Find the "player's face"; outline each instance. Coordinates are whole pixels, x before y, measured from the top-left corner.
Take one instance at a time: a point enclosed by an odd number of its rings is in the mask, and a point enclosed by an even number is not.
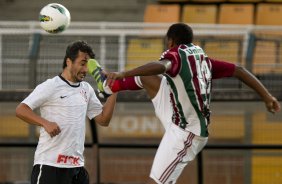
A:
[[[88,71],[87,64],[88,59],[90,59],[89,55],[86,53],[79,51],[77,58],[72,62],[71,63],[70,71],[71,77],[72,82],[80,82],[84,80],[86,75]]]

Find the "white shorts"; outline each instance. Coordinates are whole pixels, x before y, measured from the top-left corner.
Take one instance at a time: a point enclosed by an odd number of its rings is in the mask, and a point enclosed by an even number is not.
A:
[[[184,130],[172,123],[168,125],[155,156],[151,171],[150,176],[153,179],[159,184],[165,184],[167,183],[172,184],[176,183],[177,180],[186,165],[195,158],[197,154],[201,151],[208,141],[208,137],[203,137],[197,136],[190,132]]]
[[[157,116],[163,125],[166,131],[167,126],[171,123],[172,123],[172,117],[173,111],[170,100],[170,88],[168,83],[166,77],[163,76],[161,82],[159,90],[157,94],[152,100],[152,102],[154,106],[156,116]]]

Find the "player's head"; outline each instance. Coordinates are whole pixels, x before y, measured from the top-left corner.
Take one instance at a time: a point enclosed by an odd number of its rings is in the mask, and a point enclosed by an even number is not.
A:
[[[92,48],[84,41],[77,41],[68,45],[64,59],[63,66],[63,70],[67,65],[67,61],[68,57],[73,63],[78,56],[79,52],[80,51],[88,54],[90,58],[95,58],[95,55]]]
[[[67,47],[63,65],[63,73],[67,80],[71,81],[72,82],[81,82],[85,77],[88,71],[87,64],[88,60],[91,58],[95,58],[95,55],[92,49],[86,42],[82,41],[77,41],[72,43]]]
[[[192,43],[193,39],[193,32],[191,27],[186,24],[182,23],[176,23],[172,25],[171,25],[168,30],[166,36],[168,47],[170,48],[174,47],[178,45],[184,44],[188,44]]]

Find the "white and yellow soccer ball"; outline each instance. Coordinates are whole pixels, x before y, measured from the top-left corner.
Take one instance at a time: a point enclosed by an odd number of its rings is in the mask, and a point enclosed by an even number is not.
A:
[[[39,17],[40,25],[43,29],[49,33],[58,33],[62,32],[67,29],[70,24],[71,18],[70,13],[67,8],[60,4],[56,3],[52,3],[43,7],[40,12]]]

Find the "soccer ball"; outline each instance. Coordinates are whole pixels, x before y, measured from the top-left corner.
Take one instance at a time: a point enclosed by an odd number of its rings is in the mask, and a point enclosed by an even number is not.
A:
[[[67,8],[66,9],[63,5],[56,3],[51,3],[42,8],[39,15],[40,26],[46,31],[49,33],[58,33],[62,32],[67,29],[70,23],[71,17],[69,12]]]

